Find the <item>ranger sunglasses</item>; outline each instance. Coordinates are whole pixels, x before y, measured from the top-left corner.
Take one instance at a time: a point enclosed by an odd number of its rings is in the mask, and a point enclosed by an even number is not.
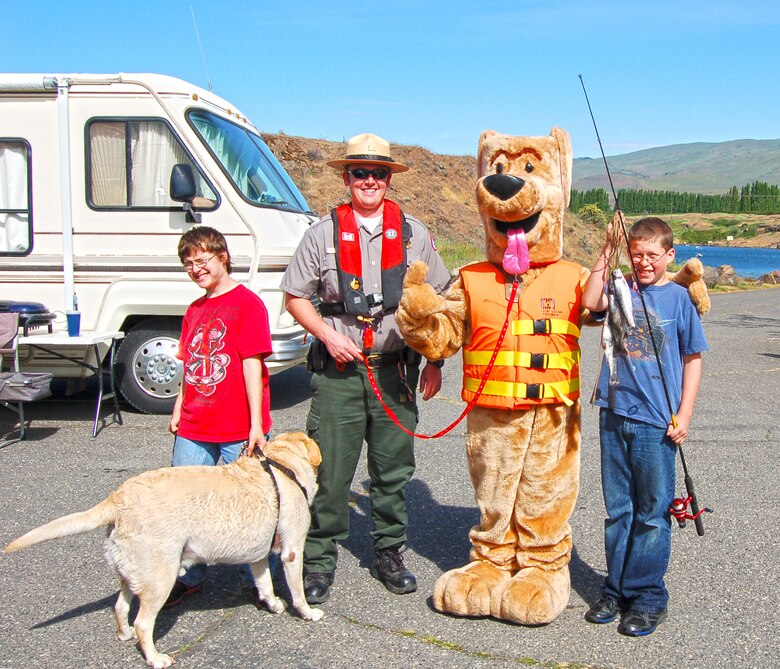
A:
[[[376,180],[383,180],[390,174],[390,170],[386,168],[377,168],[373,169],[361,168],[354,168],[356,169],[347,170],[355,179],[364,180],[371,176]]]

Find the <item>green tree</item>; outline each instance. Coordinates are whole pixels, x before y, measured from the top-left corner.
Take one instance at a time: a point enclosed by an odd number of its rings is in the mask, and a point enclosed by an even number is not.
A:
[[[576,215],[585,223],[600,227],[605,227],[607,222],[607,214],[599,208],[596,204],[586,204],[577,211]]]

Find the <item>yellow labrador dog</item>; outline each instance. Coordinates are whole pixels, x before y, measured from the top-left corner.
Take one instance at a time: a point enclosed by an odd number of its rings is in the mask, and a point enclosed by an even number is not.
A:
[[[157,651],[152,638],[155,621],[178,575],[194,563],[249,563],[261,601],[275,614],[284,610],[284,602],[275,595],[267,561],[270,549],[280,552],[294,607],[302,618],[315,622],[323,617],[322,610],[309,608],[304,596],[302,578],[304,544],[310,523],[309,506],[316,491],[316,469],[322,460],[317,444],[302,432],[283,433],[265,445],[265,458],[242,457],[226,467],[186,466],[150,471],[129,479],[105,500],[86,511],[65,516],[33,530],[9,544],[4,551],[8,553],[52,539],[83,533],[104,526],[109,528],[105,549],[108,562],[116,569],[120,579],[120,593],[114,608],[119,640],[138,639],[148,665],[157,669],[171,666],[173,658]],[[132,595],[138,595],[141,604],[132,629],[127,622]]]

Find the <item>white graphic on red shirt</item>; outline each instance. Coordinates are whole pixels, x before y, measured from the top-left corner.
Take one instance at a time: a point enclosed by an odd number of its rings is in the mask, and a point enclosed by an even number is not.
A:
[[[185,379],[196,391],[205,396],[210,396],[215,392],[217,384],[225,379],[230,361],[230,356],[219,352],[225,345],[223,340],[227,332],[227,328],[221,319],[217,318],[202,324],[198,327],[188,347],[191,358],[185,373]]]

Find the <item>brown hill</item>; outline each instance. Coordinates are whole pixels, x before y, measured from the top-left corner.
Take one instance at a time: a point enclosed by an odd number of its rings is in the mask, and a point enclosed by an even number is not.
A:
[[[475,205],[476,159],[472,156],[453,156],[436,154],[417,146],[394,145],[393,157],[411,168],[409,172],[394,175],[390,189],[390,197],[395,200],[410,214],[420,219],[437,239],[483,248],[484,242],[482,224]],[[299,187],[316,213],[322,214],[346,200],[347,192],[338,174],[326,165],[326,161],[343,158],[344,143],[290,136],[283,134],[264,134],[263,138]],[[565,257],[591,267],[603,238],[603,232],[582,222],[567,211],[564,250]]]

